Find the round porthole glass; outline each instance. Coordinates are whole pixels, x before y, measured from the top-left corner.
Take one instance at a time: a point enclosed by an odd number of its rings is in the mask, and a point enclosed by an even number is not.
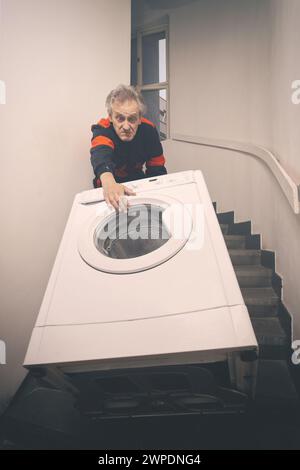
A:
[[[152,252],[156,250],[166,243],[170,237],[169,233],[162,219],[163,208],[149,204],[141,204],[130,207],[127,212],[116,212],[110,216],[105,225],[101,224],[95,229],[94,242],[96,247],[99,252],[108,257],[116,259],[126,259],[139,257]]]

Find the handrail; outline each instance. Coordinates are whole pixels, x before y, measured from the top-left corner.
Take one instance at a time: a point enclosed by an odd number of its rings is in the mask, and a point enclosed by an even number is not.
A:
[[[171,138],[171,140],[218,148],[228,149],[241,152],[259,158],[266,164],[273,174],[278,182],[282,190],[293,210],[295,214],[300,214],[300,209],[299,199],[300,193],[300,188],[287,173],[281,165],[278,160],[272,152],[265,148],[248,143],[221,140],[209,138],[190,136],[178,134],[174,134]]]

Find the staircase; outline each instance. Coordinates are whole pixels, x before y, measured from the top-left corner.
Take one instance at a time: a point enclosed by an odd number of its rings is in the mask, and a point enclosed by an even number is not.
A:
[[[239,223],[234,223],[234,212],[216,213],[220,225],[245,303],[247,307],[259,346],[259,359],[282,360],[289,359],[290,355],[291,333],[290,317],[281,301],[281,278],[275,273],[275,253],[261,249],[260,235],[251,235],[251,221]],[[214,203],[215,211],[217,205]]]

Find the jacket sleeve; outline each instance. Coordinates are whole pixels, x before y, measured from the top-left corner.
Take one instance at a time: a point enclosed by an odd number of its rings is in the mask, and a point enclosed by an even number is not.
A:
[[[146,173],[145,171],[147,177],[158,176],[168,173],[165,166],[165,158],[163,154],[163,149],[159,137],[158,133],[155,127],[152,127],[149,137],[148,144],[149,156],[146,162]]]
[[[105,129],[98,125],[93,125],[91,129],[93,134],[91,142],[90,157],[91,162],[94,172],[95,176],[99,178],[103,172],[113,172],[115,165],[113,162],[113,158],[114,150],[115,146],[113,140],[109,136]]]

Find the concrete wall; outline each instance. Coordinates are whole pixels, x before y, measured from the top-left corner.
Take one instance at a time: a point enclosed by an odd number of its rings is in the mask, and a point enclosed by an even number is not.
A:
[[[138,3],[134,19],[136,26],[160,23],[168,14],[170,27],[170,120],[171,136],[177,133],[209,138],[248,142],[265,147],[273,151],[287,172],[296,182],[300,184],[300,160],[299,156],[300,140],[300,106],[291,102],[291,83],[300,77],[299,47],[300,41],[300,2],[296,0],[179,0],[175,2],[165,0],[161,2],[143,0]],[[263,247],[276,252],[276,270],[283,278],[283,294],[285,304],[294,317],[294,338],[300,338],[300,293],[298,280],[300,269],[300,217],[293,214],[274,177],[265,165],[259,160],[242,153],[167,141],[164,145],[169,172],[189,168],[199,168],[203,170],[212,198],[216,200],[220,210],[234,210],[238,221],[252,219],[255,233],[262,233]]]
[[[1,170],[0,178],[1,230],[1,284],[0,339],[6,341],[7,353],[7,365],[0,365],[0,409],[4,407],[15,391],[24,374],[22,364],[33,324],[36,318],[54,259],[64,228],[74,194],[91,187],[92,173],[89,162],[90,126],[105,112],[104,101],[109,91],[119,83],[130,81],[130,0],[0,0],[0,80],[5,81],[7,94],[6,105],[0,105],[0,148]]]

